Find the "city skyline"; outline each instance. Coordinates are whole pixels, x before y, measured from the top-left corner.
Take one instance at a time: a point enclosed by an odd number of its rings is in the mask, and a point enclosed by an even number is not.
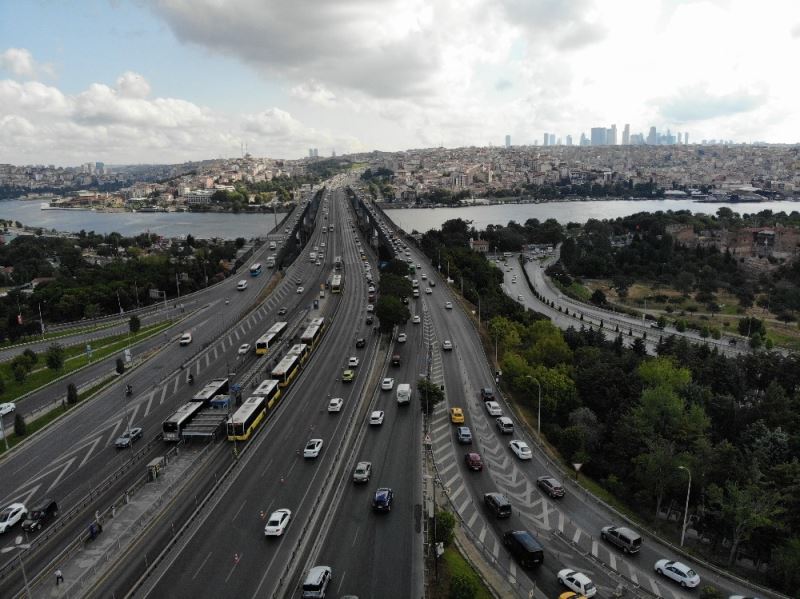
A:
[[[561,144],[617,122],[615,146],[626,136],[621,124],[629,123],[628,142],[655,126],[658,131],[691,132],[689,144],[713,139],[743,142],[796,143],[800,140],[800,116],[791,104],[799,86],[773,57],[796,54],[800,47],[800,20],[791,2],[772,1],[768,10],[741,0],[696,2],[673,0],[647,3],[586,0],[560,5],[549,1],[479,0],[456,11],[447,1],[409,3],[391,0],[366,6],[345,0],[310,11],[291,3],[248,0],[182,2],[178,0],[137,2],[95,0],[75,6],[7,1],[0,10],[0,162],[17,164],[164,163],[239,155],[244,145],[255,155],[300,159],[313,147],[323,156],[373,150],[490,145],[508,135],[518,144],[533,144],[546,131]]]

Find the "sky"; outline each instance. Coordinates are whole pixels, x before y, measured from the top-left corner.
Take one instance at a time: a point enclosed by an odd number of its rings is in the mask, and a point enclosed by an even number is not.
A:
[[[514,145],[540,143],[545,132],[576,140],[592,127],[617,125],[619,139],[625,124],[646,135],[650,127],[690,133],[690,143],[708,139],[800,143],[800,80],[793,71],[800,57],[800,2],[793,0],[325,0],[0,0],[0,163],[73,165],[99,161],[109,164],[168,163],[241,155],[244,145],[253,156],[298,159],[317,147],[320,156],[375,150],[394,151],[412,148],[503,145],[507,133]]]

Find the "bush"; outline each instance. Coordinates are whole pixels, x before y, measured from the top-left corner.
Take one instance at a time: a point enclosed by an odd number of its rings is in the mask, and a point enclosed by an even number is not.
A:
[[[473,582],[467,577],[461,574],[457,574],[450,578],[450,585],[448,597],[450,599],[473,599],[476,595],[477,590]]]
[[[19,383],[23,383],[26,377],[27,377],[28,371],[22,364],[18,363],[13,366],[13,373],[15,380]]]
[[[116,360],[116,373],[120,375],[124,373],[125,369],[125,367],[123,359],[118,357]]]
[[[67,402],[71,405],[75,405],[78,401],[78,394],[77,389],[74,383],[69,383],[67,389]]]
[[[136,333],[140,331],[141,325],[141,321],[136,315],[132,315],[129,321],[129,329],[131,333]]]
[[[2,395],[5,391],[5,381],[1,376],[0,378],[0,395]]]
[[[64,363],[64,350],[62,346],[56,343],[54,343],[48,348],[45,359],[48,367],[52,370],[57,371],[63,367]]]
[[[28,360],[31,366],[37,363],[38,359],[38,357],[36,353],[32,350],[28,348],[28,349],[24,350],[23,354]]]
[[[716,588],[712,586],[708,585],[702,588],[699,595],[700,599],[723,599],[722,593]]]
[[[454,515],[447,511],[441,510],[436,512],[435,519],[436,520],[435,527],[436,532],[435,537],[435,542],[442,542],[445,547],[449,546],[452,542],[456,521]]]

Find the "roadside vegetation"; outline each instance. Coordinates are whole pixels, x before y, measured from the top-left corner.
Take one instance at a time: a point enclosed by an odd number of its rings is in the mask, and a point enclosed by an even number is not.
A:
[[[643,525],[655,529],[676,543],[679,539],[689,471],[692,475],[687,548],[704,558],[792,595],[800,582],[800,357],[762,350],[733,358],[670,336],[658,343],[658,357],[647,357],[642,341],[631,349],[623,347],[621,335],[607,342],[600,331],[582,328],[563,331],[499,297],[501,275],[484,257],[466,249],[470,237],[476,235],[462,222],[449,221],[440,231],[425,233],[420,244],[435,264],[439,253],[450,260],[451,277],[458,291],[463,280],[464,295],[475,310],[480,295],[484,341],[489,355],[497,351],[501,387],[513,398],[525,419],[535,427],[541,386],[541,431],[568,472],[574,463],[582,463],[580,475]],[[733,282],[739,274],[737,264],[720,255],[715,280]],[[663,238],[651,240],[666,253],[672,252]],[[700,265],[710,254],[692,253]],[[747,321],[752,330],[762,331],[762,323]],[[696,284],[715,294],[702,278]],[[590,301],[603,301],[593,294]]]

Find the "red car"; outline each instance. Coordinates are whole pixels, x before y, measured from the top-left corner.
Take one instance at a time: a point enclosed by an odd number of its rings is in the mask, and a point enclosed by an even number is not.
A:
[[[465,455],[465,462],[467,466],[470,470],[477,471],[482,471],[483,466],[481,457],[479,453],[475,452],[471,452],[466,454]]]

